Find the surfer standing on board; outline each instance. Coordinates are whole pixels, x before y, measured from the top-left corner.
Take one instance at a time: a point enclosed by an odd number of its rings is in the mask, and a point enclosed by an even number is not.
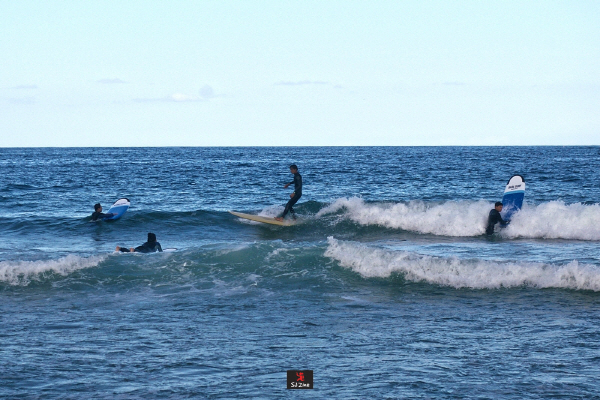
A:
[[[293,183],[294,185],[294,192],[290,194],[290,199],[286,205],[285,209],[282,215],[274,219],[279,221],[283,221],[288,212],[291,212],[293,218],[295,221],[296,217],[293,207],[302,195],[302,178],[298,171],[297,165],[293,164],[290,167],[290,171],[294,176],[293,181],[285,184],[284,188],[286,188]]]
[[[503,208],[503,202],[495,202],[495,208],[490,211],[486,231],[486,235],[492,235],[494,232],[494,228],[495,224],[499,222],[504,225],[508,224],[511,221],[507,220],[503,220],[500,214]]]

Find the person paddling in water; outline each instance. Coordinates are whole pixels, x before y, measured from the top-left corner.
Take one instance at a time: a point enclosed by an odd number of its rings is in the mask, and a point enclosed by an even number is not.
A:
[[[162,248],[159,242],[157,242],[156,235],[153,233],[148,233],[148,241],[140,246],[133,248],[126,248],[117,246],[116,249],[117,252],[137,252],[144,253],[163,252]]]
[[[102,207],[100,203],[95,203],[94,208],[95,212],[92,215],[92,221],[97,221],[98,219],[102,219],[107,217],[111,217],[117,214],[112,213],[107,213],[109,214],[102,213]]]
[[[302,178],[298,171],[297,165],[293,164],[290,167],[290,171],[294,176],[293,181],[285,184],[284,188],[288,188],[293,182],[294,186],[294,192],[290,194],[290,199],[286,205],[283,214],[275,219],[281,222],[290,211],[294,220],[296,219],[295,211],[294,211],[293,207],[302,195]]]
[[[503,220],[500,214],[503,208],[503,202],[495,202],[495,208],[490,211],[487,224],[486,231],[486,235],[492,235],[494,232],[494,227],[498,222],[504,225],[508,224],[511,220]]]

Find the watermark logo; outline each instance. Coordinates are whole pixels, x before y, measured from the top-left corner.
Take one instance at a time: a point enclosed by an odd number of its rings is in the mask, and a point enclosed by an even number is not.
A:
[[[287,389],[313,389],[313,370],[287,370]]]

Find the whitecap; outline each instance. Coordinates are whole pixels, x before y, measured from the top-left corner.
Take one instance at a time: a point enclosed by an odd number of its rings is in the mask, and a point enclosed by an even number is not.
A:
[[[0,261],[0,282],[4,282],[13,285],[20,285],[25,286],[34,280],[38,281],[51,274],[56,274],[65,276],[77,270],[96,266],[106,258],[105,256],[82,257],[74,255],[67,255],[67,256],[54,260],[22,261]]]
[[[473,201],[450,201],[438,203],[415,200],[404,203],[367,203],[362,199],[354,197],[338,199],[317,213],[317,217],[342,212],[342,216],[360,225],[375,225],[393,229],[400,229],[425,234],[460,237],[470,237],[484,234],[488,215],[494,204],[485,200]],[[551,201],[537,205],[525,204],[520,212],[513,215],[510,225],[506,228],[497,230],[502,237],[513,238],[527,238],[567,239],[584,240],[600,240],[600,204],[589,205],[578,203],[568,205],[560,201]]]
[[[582,264],[575,260],[562,265],[527,262],[505,262],[475,259],[463,259],[456,257],[437,257],[404,251],[394,251],[373,247],[358,243],[341,241],[329,236],[325,256],[335,260],[342,266],[348,268],[367,278],[376,277],[385,278],[395,273],[402,274],[407,281],[424,282],[457,288],[492,289],[525,286],[539,288],[558,288],[600,291],[600,268],[594,265]]]

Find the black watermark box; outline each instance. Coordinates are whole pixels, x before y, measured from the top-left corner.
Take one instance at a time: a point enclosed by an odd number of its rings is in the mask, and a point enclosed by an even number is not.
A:
[[[313,389],[313,370],[287,370],[287,389]]]

